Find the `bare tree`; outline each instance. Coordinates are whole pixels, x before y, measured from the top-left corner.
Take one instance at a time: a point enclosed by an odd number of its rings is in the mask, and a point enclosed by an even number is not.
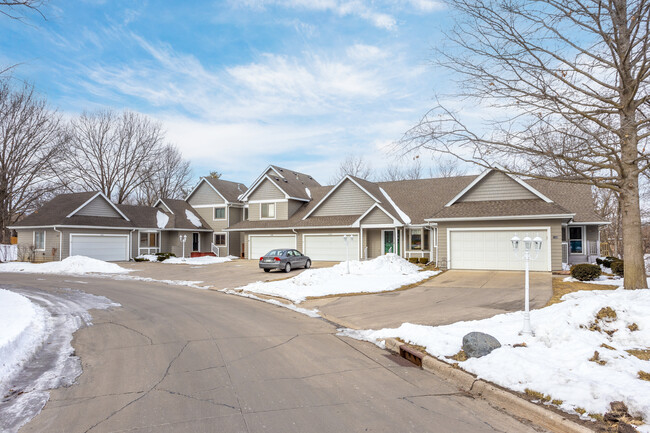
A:
[[[430,168],[430,177],[446,178],[451,177],[462,176],[466,174],[467,170],[459,164],[458,159],[454,158],[449,158],[439,157],[436,161],[434,166]]]
[[[38,207],[55,188],[51,164],[56,160],[62,147],[62,136],[60,126],[60,119],[57,113],[49,108],[44,100],[37,97],[32,86],[26,85],[17,90],[13,90],[6,80],[0,82],[0,243],[8,243],[10,235],[6,227],[15,222]]]
[[[486,124],[478,125],[466,111],[441,103],[426,115],[417,126],[407,132],[401,143],[409,149],[424,148],[452,154],[485,167],[494,167],[498,164],[509,173],[567,182],[590,184],[617,192],[621,202],[625,265],[625,289],[648,288],[643,264],[639,194],[639,174],[649,169],[650,159],[650,0],[544,0],[522,0],[511,2],[492,0],[447,0],[457,15],[455,28],[446,36],[453,46],[441,51],[438,63],[452,71],[458,80],[457,102],[465,98],[476,106],[489,107],[490,118]]]
[[[152,176],[153,171],[159,168],[157,164],[164,137],[160,124],[149,119],[145,116],[128,111],[118,114],[112,111],[99,111],[94,113],[85,113],[71,122],[68,131],[69,144],[62,161],[58,168],[58,175],[63,185],[70,190],[99,190],[118,203],[126,202],[133,192],[142,186],[144,182]]]
[[[36,13],[45,19],[45,16],[41,9],[45,2],[44,0],[2,0],[0,3],[0,14],[4,15],[12,19],[21,21],[25,18],[24,13],[27,12],[32,12]]]
[[[334,178],[331,179],[331,183],[336,183],[341,179],[348,175],[364,179],[369,179],[372,172],[370,164],[365,160],[363,156],[349,155],[340,163],[337,173]]]
[[[169,144],[161,149],[156,159],[156,167],[143,181],[142,185],[134,192],[135,203],[140,205],[153,206],[159,198],[181,199],[185,197],[189,191],[191,186],[191,173],[190,162],[184,159],[176,146]]]
[[[383,182],[407,180],[413,180],[422,178],[423,172],[423,168],[419,156],[413,157],[412,163],[408,164],[401,164],[398,162],[390,163],[378,176],[378,180]]]
[[[222,177],[222,173],[215,170],[211,170],[209,174],[209,177],[216,179],[220,179]]]
[[[616,257],[620,257],[623,251],[622,242],[622,216],[619,196],[616,191],[609,189],[599,189],[597,187],[594,191],[594,201],[596,205],[596,211],[599,216],[611,222],[611,224],[601,229],[601,241],[607,241],[609,251],[604,251],[608,255],[612,255]]]

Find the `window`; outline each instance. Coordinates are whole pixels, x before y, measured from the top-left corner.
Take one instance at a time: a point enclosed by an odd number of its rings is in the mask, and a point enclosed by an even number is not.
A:
[[[225,213],[226,209],[222,207],[218,208],[214,208],[214,220],[221,220],[226,218]]]
[[[265,218],[274,219],[275,217],[275,203],[262,203],[261,206],[261,218]]]
[[[242,220],[244,221],[248,220],[249,209],[250,208],[246,207],[244,209],[243,207]]]
[[[158,234],[149,232],[149,233],[145,232],[141,232],[140,235],[140,247],[146,248],[150,248],[158,246],[157,245],[157,235]]]
[[[214,234],[214,244],[218,246],[225,246],[226,242],[226,235],[222,233],[218,234]]]
[[[45,250],[45,231],[34,231],[34,246],[36,250]]]
[[[569,243],[570,253],[575,254],[583,254],[583,226],[577,226],[575,227],[569,227]]]
[[[410,249],[413,250],[422,250],[422,229],[413,229],[409,232],[411,232],[410,243]]]

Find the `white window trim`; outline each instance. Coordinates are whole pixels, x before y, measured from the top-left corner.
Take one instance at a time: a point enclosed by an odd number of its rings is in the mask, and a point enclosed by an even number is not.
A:
[[[35,240],[36,236],[36,232],[43,232],[43,248],[35,248],[35,251],[45,251],[46,241],[46,230],[34,230],[33,233],[33,240],[32,244],[36,247],[36,243]]]
[[[224,235],[224,242],[223,244],[219,244],[215,243],[214,245],[218,247],[226,247],[227,245],[227,233],[223,232],[217,232],[213,233],[213,240],[215,240],[216,242],[215,236],[218,235]]]
[[[259,216],[260,220],[273,220],[277,219],[277,206],[276,202],[268,202],[260,204],[259,209]],[[268,204],[273,204],[273,208],[274,210],[273,215],[275,216],[271,217],[263,217],[262,215],[262,211],[263,205],[270,205]]]
[[[552,249],[551,242],[552,244],[551,227],[549,226],[544,226],[540,227],[478,227],[456,228],[447,228],[446,247],[446,253],[447,269],[454,269],[450,259],[451,247],[451,232],[456,231],[516,231],[520,232],[533,231],[546,231],[547,235],[546,239],[548,252],[547,257],[548,262],[547,263],[548,267],[547,271],[552,271]]]
[[[586,241],[585,243],[586,230],[586,226],[582,225],[567,225],[567,240],[568,250],[570,255],[578,256],[587,255],[585,251]],[[573,228],[581,228],[581,239],[580,239],[582,247],[582,252],[576,253],[571,252],[571,244],[570,229]],[[576,240],[578,239],[573,239]]]
[[[222,221],[227,220],[227,206],[225,205],[219,205],[217,206],[213,206],[212,215],[212,220],[215,221]],[[215,218],[215,213],[216,209],[224,209],[224,217],[222,218]]]
[[[408,250],[406,251],[418,252],[425,251],[429,251],[429,249],[424,250],[424,228],[420,227],[416,228],[407,228],[408,232],[409,236],[408,237],[409,241]],[[420,231],[421,245],[419,249],[413,249],[412,246],[412,236],[414,231]]]

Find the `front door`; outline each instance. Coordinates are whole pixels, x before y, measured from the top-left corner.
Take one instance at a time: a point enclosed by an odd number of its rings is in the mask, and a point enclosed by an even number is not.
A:
[[[192,250],[193,252],[197,252],[200,250],[199,233],[192,233]]]
[[[395,253],[394,231],[392,230],[385,230],[384,232],[383,230],[384,248],[384,254],[391,253]]]

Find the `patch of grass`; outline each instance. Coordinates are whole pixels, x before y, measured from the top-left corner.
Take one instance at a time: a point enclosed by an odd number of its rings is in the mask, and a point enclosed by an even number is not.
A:
[[[551,396],[550,395],[546,395],[540,392],[526,388],[525,390],[525,394],[537,400],[543,401],[544,402],[548,402],[552,400]]]
[[[650,349],[629,349],[631,350],[626,350],[627,353],[638,358],[638,359],[646,361],[650,361]]]
[[[594,413],[588,413],[588,416],[597,421],[602,422],[604,421],[604,419],[602,414]]]
[[[616,286],[594,284],[590,284],[581,282],[564,282],[562,277],[557,277],[552,279],[552,285],[553,295],[546,305],[547,306],[562,302],[561,297],[567,294],[583,290],[613,290],[617,288]]]
[[[597,351],[595,351],[593,356],[589,360],[589,361],[594,362],[600,365],[605,365],[608,363],[604,360],[600,359],[599,352]]]
[[[512,347],[514,348],[523,347],[527,347],[527,345],[524,341],[523,343],[518,343],[513,345]]]
[[[451,359],[460,362],[466,361],[468,358],[466,353],[461,349],[458,353],[452,356],[446,358]]]
[[[560,406],[563,404],[563,400],[557,399],[553,399],[551,402],[553,405]]]
[[[428,354],[425,347],[411,343],[407,343],[407,342],[398,337],[397,336],[396,340],[403,344],[405,344],[417,350],[423,354]]]
[[[583,408],[579,407],[575,407],[574,410],[577,413],[581,415],[584,415],[586,412],[587,411]]]
[[[650,373],[643,371],[639,370],[638,375],[639,379],[646,381],[650,381]]]
[[[632,332],[638,331],[639,327],[636,323],[632,323],[632,324],[627,326],[628,329]]]
[[[608,322],[609,321],[614,321],[618,318],[616,313],[611,307],[607,306],[600,309],[596,315],[596,319],[599,320]]]
[[[600,347],[610,350],[616,350],[615,348],[604,343],[600,345]]]

